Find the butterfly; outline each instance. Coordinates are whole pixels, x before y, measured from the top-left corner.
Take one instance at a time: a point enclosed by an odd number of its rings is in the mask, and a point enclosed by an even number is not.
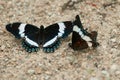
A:
[[[95,31],[88,32],[87,29],[84,29],[80,19],[79,15],[77,15],[75,21],[72,23],[74,24],[73,28],[72,39],[72,43],[69,43],[69,46],[75,50],[82,50],[88,48],[94,48],[98,46],[99,44],[97,41],[97,37],[98,33]]]
[[[67,37],[72,31],[73,29],[73,25],[72,21],[65,21],[63,22],[55,23],[48,26],[46,28],[42,25],[38,28],[37,26],[30,24],[26,24],[19,22],[10,23],[6,25],[6,30],[15,36],[15,38],[22,39],[22,46],[26,51],[31,53],[32,52],[36,52],[38,51],[40,47],[42,47],[44,52],[48,53],[53,52],[60,46],[61,41],[62,37],[63,39]]]

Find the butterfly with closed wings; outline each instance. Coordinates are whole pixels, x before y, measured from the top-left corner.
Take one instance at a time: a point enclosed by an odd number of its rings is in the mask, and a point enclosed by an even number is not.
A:
[[[95,31],[93,31],[89,33],[87,30],[88,29],[84,29],[79,16],[78,14],[76,17],[76,20],[72,23],[74,24],[72,36],[72,43],[69,44],[69,46],[75,50],[81,50],[85,49],[89,47],[90,48],[94,48],[98,46],[100,44],[97,42],[97,38],[96,40],[98,33]]]

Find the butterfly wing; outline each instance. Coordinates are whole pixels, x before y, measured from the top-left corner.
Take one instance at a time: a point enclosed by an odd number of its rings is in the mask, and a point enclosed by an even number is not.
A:
[[[89,47],[97,47],[98,45],[97,41],[96,43],[97,32],[95,31],[90,32],[92,33],[86,32],[88,31],[84,29],[80,20],[79,16],[77,14],[76,19],[74,22],[73,32],[72,37],[72,42],[71,46],[74,50],[79,49],[80,50],[85,49]]]
[[[82,39],[80,35],[76,32],[73,31],[72,38],[72,44],[69,46],[71,47],[75,50],[80,50],[88,48],[88,45],[86,41]]]
[[[82,32],[82,33],[86,35],[88,33],[86,29],[84,29],[79,16],[80,15],[76,15],[75,20],[73,23],[75,25],[79,27],[79,28]]]
[[[7,31],[8,31],[13,34],[16,38],[21,39],[19,38],[23,38],[27,35],[32,34],[39,31],[39,30],[40,29],[35,26],[30,24],[24,24],[20,22],[14,22],[16,23],[11,23],[6,25],[6,27]]]
[[[24,24],[20,22],[14,22],[16,23],[7,24],[6,27],[7,31],[8,31],[13,34],[16,38],[21,39],[22,38],[23,39],[22,43],[23,49],[24,47],[26,51],[29,52],[33,52],[38,50],[39,45],[41,41],[42,33],[39,28],[36,28],[38,27],[30,24]]]
[[[58,47],[59,43],[60,43],[59,40],[60,38],[64,38],[68,36],[72,31],[72,28],[73,26],[71,21],[65,21],[67,22],[56,23],[49,26],[45,28],[44,33],[44,41],[43,48],[47,48],[47,49],[51,48],[52,50],[52,48],[57,46],[58,48],[59,46]],[[49,53],[49,50],[48,51]]]

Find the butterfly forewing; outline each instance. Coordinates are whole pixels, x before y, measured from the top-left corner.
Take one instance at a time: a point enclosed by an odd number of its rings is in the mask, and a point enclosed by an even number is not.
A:
[[[32,34],[39,31],[39,30],[40,29],[35,26],[30,24],[26,24],[19,22],[15,22],[13,23],[7,24],[6,27],[7,31],[8,31],[13,34],[16,38],[23,38],[28,35]]]

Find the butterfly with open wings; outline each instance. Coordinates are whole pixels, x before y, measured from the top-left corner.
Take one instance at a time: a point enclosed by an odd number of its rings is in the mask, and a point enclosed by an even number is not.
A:
[[[29,52],[37,52],[41,44],[42,48],[43,46],[43,51],[48,53],[50,52],[54,52],[60,45],[60,40],[61,38],[65,38],[72,32],[73,26],[72,22],[70,21],[65,21],[63,22],[57,23],[50,25],[45,28],[44,27],[43,25],[39,26],[41,27],[39,28],[36,26],[29,24],[24,24],[20,22],[11,23],[6,25],[6,27],[7,31],[8,31],[13,34],[16,38],[21,39],[23,39],[22,43],[23,49],[24,47],[26,51]]]

